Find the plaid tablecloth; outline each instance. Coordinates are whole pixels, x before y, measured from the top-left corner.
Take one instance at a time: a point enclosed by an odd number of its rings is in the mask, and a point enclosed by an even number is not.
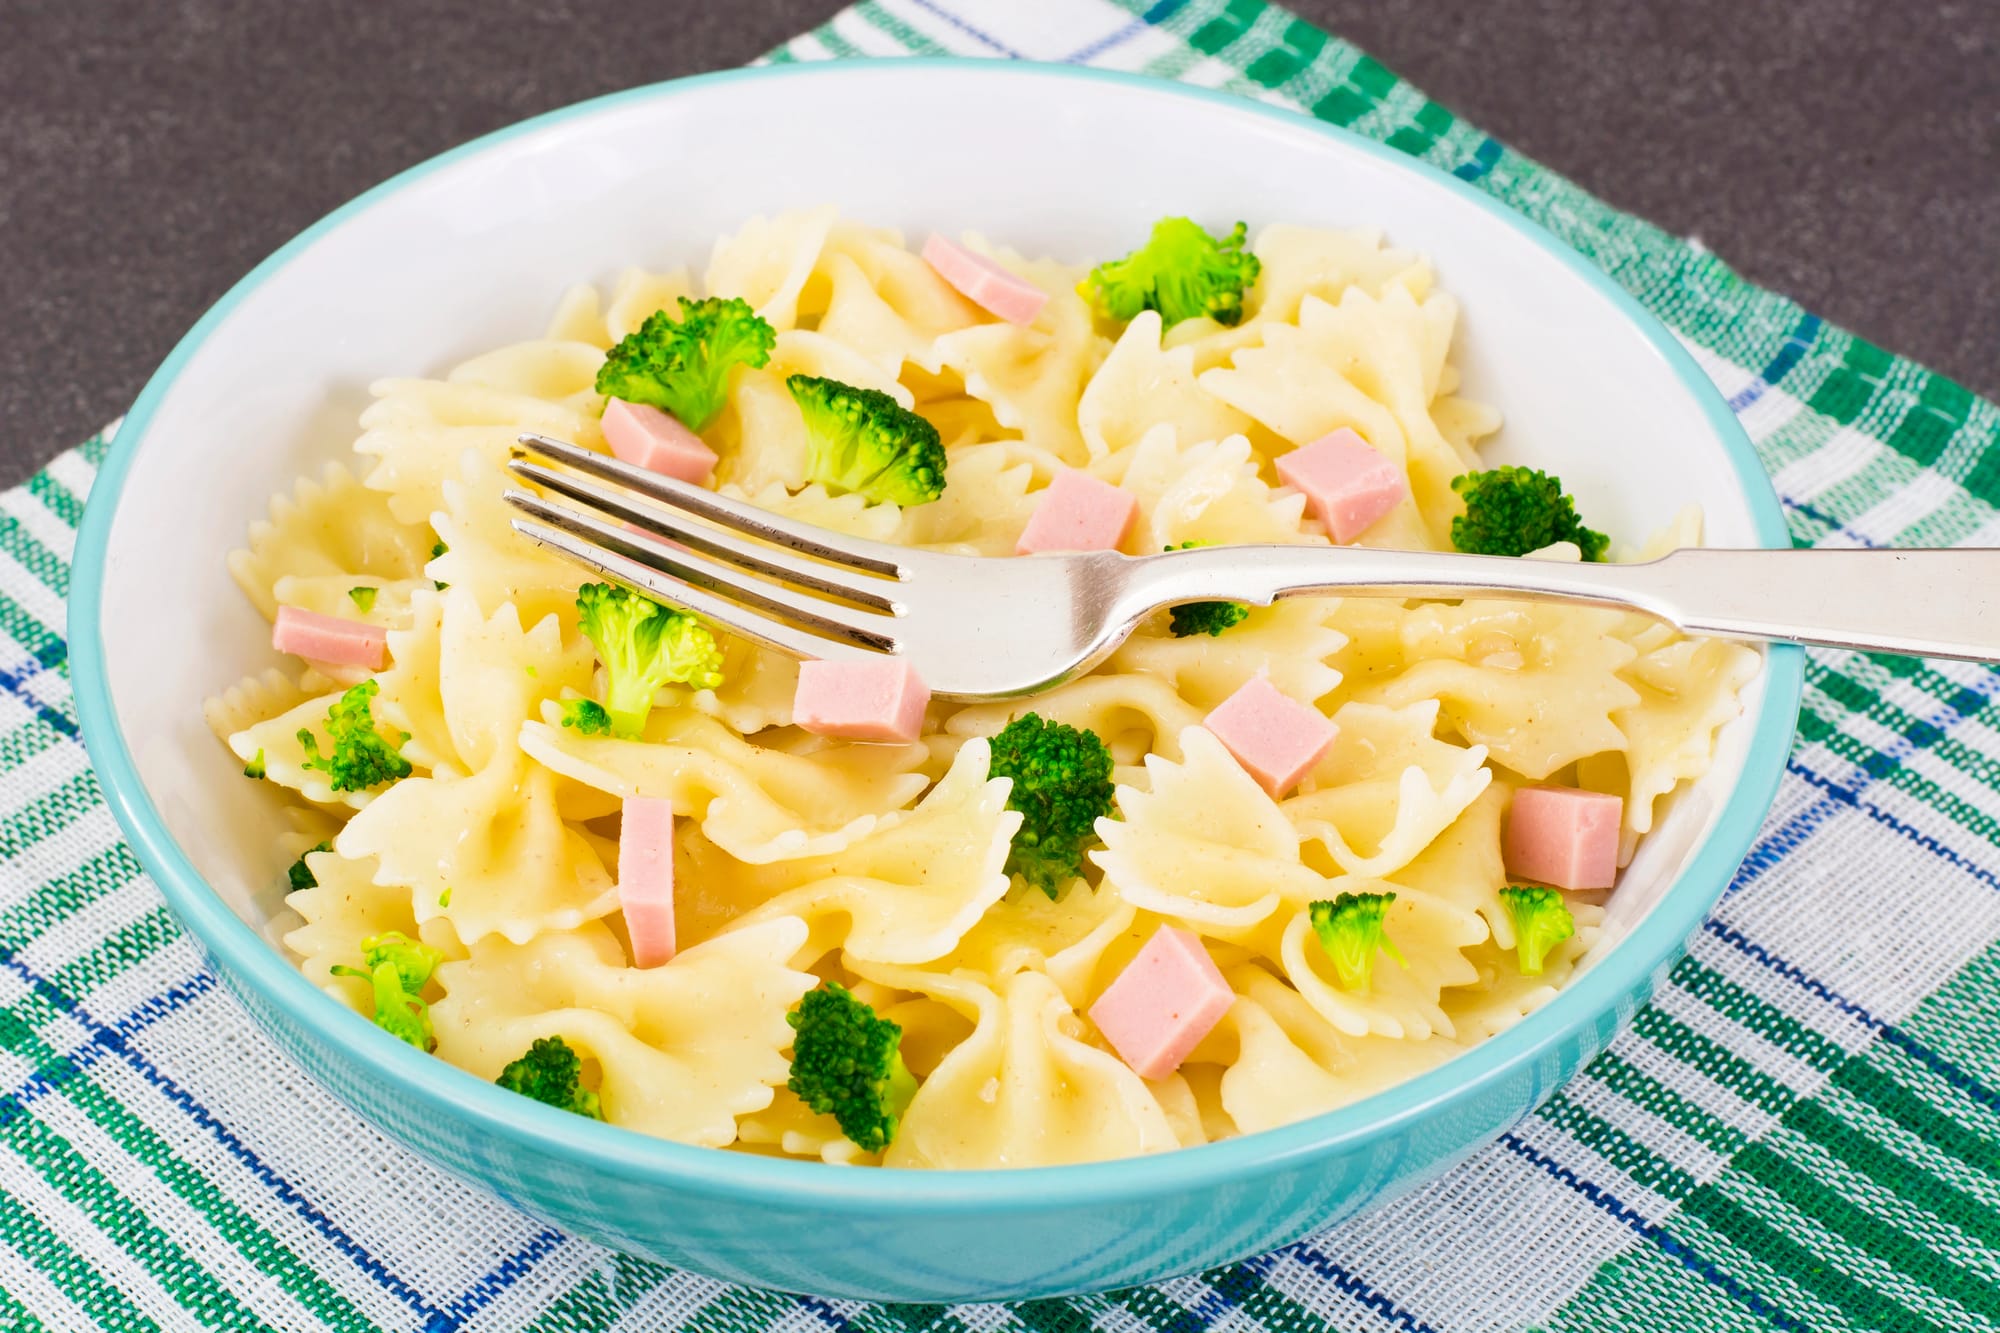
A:
[[[217,985],[116,832],[78,742],[62,635],[73,530],[109,431],[0,499],[0,1193],[0,1329],[767,1330],[1229,1330],[2000,1329],[2000,735],[1991,668],[1813,653],[1798,746],[1769,825],[1669,986],[1618,1044],[1538,1114],[1434,1187],[1284,1251],[1153,1289],[1005,1307],[878,1307],[749,1291],[639,1262],[556,1232],[444,1177],[380,1137],[286,1065]],[[1637,295],[1690,345],[1755,439],[1803,545],[2000,544],[2000,410],[1744,281],[1703,249],[1615,211],[1465,123],[1353,47],[1256,0],[869,0],[774,54],[776,61],[942,52],[1085,62],[1238,91],[1350,128],[1440,165],[1547,225]]]

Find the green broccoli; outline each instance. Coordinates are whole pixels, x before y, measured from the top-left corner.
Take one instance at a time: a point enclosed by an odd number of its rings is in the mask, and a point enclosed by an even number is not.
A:
[[[574,728],[580,735],[607,735],[612,729],[611,718],[602,705],[591,699],[565,700],[561,705],[561,725],[566,728]]]
[[[448,553],[448,546],[440,540],[434,543],[430,551],[430,559],[434,560]],[[435,590],[440,591],[446,590],[449,585],[445,582],[433,580]]]
[[[441,908],[449,908],[452,898],[452,890],[448,885],[440,894],[437,900],[437,905]]]
[[[1332,900],[1315,901],[1309,904],[1311,926],[1332,963],[1340,986],[1349,991],[1365,991],[1370,989],[1377,951],[1386,953],[1399,964],[1407,965],[1399,950],[1385,933],[1385,915],[1397,896],[1393,893],[1342,893]]]
[[[1024,816],[1011,844],[1005,871],[1020,877],[1052,899],[1082,872],[1084,848],[1095,840],[1094,821],[1110,813],[1113,805],[1112,757],[1101,739],[1092,731],[1044,720],[1032,711],[1008,723],[991,741],[989,776],[1013,779],[1006,807]]]
[[[793,374],[785,383],[801,411],[809,440],[808,480],[825,484],[831,491],[860,493],[869,504],[888,503],[907,508],[937,500],[945,488],[946,455],[935,426],[882,391],[861,388],[825,378]]]
[[[252,779],[262,779],[266,777],[267,772],[264,748],[260,747],[256,754],[245,764],[242,771],[245,776]]]
[[[1249,607],[1242,603],[1226,601],[1204,601],[1173,606],[1170,610],[1170,631],[1176,637],[1188,637],[1198,635],[1216,636],[1242,622],[1249,615]],[[1191,549],[1204,544],[1196,541],[1186,541],[1176,545],[1166,546],[1166,551]]]
[[[349,598],[363,614],[370,613],[375,603],[379,589],[369,585],[361,585],[348,589]]]
[[[864,1150],[878,1153],[890,1143],[919,1084],[902,1061],[899,1046],[902,1030],[898,1024],[882,1018],[840,984],[828,982],[804,996],[787,1020],[796,1033],[788,1087],[816,1112],[833,1114],[844,1135]]]
[[[444,954],[396,931],[362,940],[365,968],[336,965],[329,969],[333,975],[357,977],[372,983],[376,1024],[395,1037],[428,1052],[434,1044],[428,1003],[419,996]]]
[[[1207,316],[1228,327],[1241,322],[1244,293],[1256,281],[1262,265],[1254,255],[1242,250],[1248,228],[1240,221],[1228,235],[1218,240],[1188,218],[1176,217],[1157,221],[1146,244],[1126,257],[1098,265],[1078,290],[1099,314],[1115,322],[1127,322],[1147,308],[1160,312],[1164,330],[1186,319]]]
[[[1513,886],[1500,890],[1500,899],[1507,908],[1515,930],[1520,971],[1525,975],[1538,975],[1543,972],[1545,959],[1550,950],[1574,934],[1574,919],[1558,890],[1546,887]]]
[[[1463,474],[1453,479],[1450,488],[1465,500],[1466,512],[1452,520],[1451,537],[1454,548],[1468,554],[1521,556],[1561,541],[1575,542],[1586,561],[1602,561],[1609,543],[1607,535],[1584,527],[1559,479],[1534,469],[1505,465],[1489,471]]]
[[[598,1094],[582,1087],[579,1081],[581,1059],[561,1036],[536,1039],[525,1053],[508,1064],[495,1081],[499,1086],[559,1109],[564,1109],[592,1119],[603,1120]]]
[[[317,887],[318,881],[307,863],[306,857],[313,854],[331,852],[331,841],[324,841],[303,853],[288,869],[287,873],[290,890],[295,891]]]
[[[760,368],[767,363],[776,339],[773,328],[740,298],[708,298],[697,301],[682,296],[678,322],[662,309],[649,316],[640,327],[610,350],[596,377],[595,388],[600,394],[667,410],[694,432],[705,428],[725,405],[730,370],[737,364]]]
[[[378,729],[372,715],[371,701],[380,689],[372,678],[349,689],[330,708],[324,725],[333,746],[332,754],[322,758],[314,732],[304,727],[295,734],[307,757],[300,767],[327,773],[330,787],[336,791],[364,791],[382,783],[410,776],[412,765],[399,753],[400,745],[409,738],[406,733],[393,743]]]
[[[608,674],[604,707],[613,735],[630,738],[641,733],[658,689],[670,684],[687,684],[696,689],[713,689],[721,683],[722,653],[710,631],[692,614],[668,608],[624,587],[597,582],[580,587],[576,601],[583,633],[590,639]]]

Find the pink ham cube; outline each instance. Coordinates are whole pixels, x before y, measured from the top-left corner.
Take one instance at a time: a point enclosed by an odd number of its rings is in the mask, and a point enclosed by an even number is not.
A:
[[[623,801],[618,851],[618,892],[630,942],[634,967],[649,968],[669,963],[675,954],[673,807],[670,800],[630,796]]]
[[[928,238],[921,253],[924,260],[947,283],[971,301],[998,317],[1016,325],[1029,325],[1049,299],[1047,293],[989,259],[933,233]]]
[[[1137,496],[1079,470],[1063,468],[1044,491],[1017,544],[1017,553],[1024,555],[1049,551],[1083,551],[1116,550],[1129,532],[1138,512]]]
[[[1144,1079],[1158,1080],[1174,1072],[1231,1007],[1235,996],[1196,935],[1182,928],[1162,926],[1091,1007],[1088,1015],[1121,1058]]]
[[[1503,859],[1510,876],[1569,890],[1610,888],[1615,883],[1623,798],[1608,794],[1563,787],[1527,787],[1516,791],[1504,825]]]
[[[371,671],[380,671],[387,663],[386,631],[382,628],[357,621],[315,613],[291,606],[280,606],[272,630],[273,649],[323,663],[364,667]]]
[[[673,416],[653,407],[614,398],[607,401],[600,425],[613,455],[622,461],[695,485],[705,484],[717,461],[717,455],[693,432]]]
[[[1280,799],[1316,765],[1334,741],[1338,729],[1316,709],[1281,692],[1262,674],[1248,681],[1207,716],[1205,724],[1239,763],[1274,799]]]
[[[850,740],[906,743],[919,737],[930,692],[914,668],[902,658],[878,657],[862,661],[809,661],[801,662],[793,707],[793,724],[811,733]]]
[[[1283,481],[1306,495],[1315,515],[1337,543],[1350,543],[1400,504],[1409,494],[1406,480],[1397,465],[1369,446],[1355,431],[1344,427],[1277,458],[1275,467]]]

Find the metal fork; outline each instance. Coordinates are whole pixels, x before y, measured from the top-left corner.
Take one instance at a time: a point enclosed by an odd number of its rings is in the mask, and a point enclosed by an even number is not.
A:
[[[1948,658],[2000,661],[2000,549],[1802,551],[1683,549],[1645,564],[1587,564],[1350,547],[1263,545],[1200,548],[1139,557],[1103,552],[996,559],[927,552],[835,534],[545,436],[525,433],[511,467],[516,476],[585,507],[579,509],[521,488],[507,491],[517,531],[613,579],[776,649],[806,658],[859,659],[884,653],[907,657],[937,696],[963,700],[1007,699],[1041,691],[1087,670],[1111,653],[1147,615],[1166,606],[1208,599],[1260,604],[1300,594],[1557,599],[1635,610],[1666,620],[1688,633]]]

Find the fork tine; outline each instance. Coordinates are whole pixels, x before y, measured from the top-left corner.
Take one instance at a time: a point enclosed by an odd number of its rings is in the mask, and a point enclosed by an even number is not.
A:
[[[882,652],[897,651],[892,619],[820,600],[773,585],[768,593],[748,588],[730,579],[731,569],[697,554],[667,548],[588,515],[525,492],[508,491],[505,499],[543,522],[514,519],[515,529],[638,589],[730,626],[743,634],[809,657],[824,656],[829,641]],[[868,627],[867,621],[881,621],[881,629]]]
[[[516,437],[520,447],[597,478],[635,491],[713,523],[821,559],[885,577],[902,577],[902,549],[885,543],[843,537],[839,546],[827,543],[825,529],[787,519],[762,509],[545,435],[525,433]]]
[[[624,493],[525,459],[515,458],[508,465],[516,475],[643,529],[647,536],[683,544],[765,577],[790,583],[885,614],[897,614],[897,604],[880,591],[835,577],[844,567],[802,558],[780,547],[739,537],[732,530],[684,520],[676,513],[651,504],[637,503]]]

